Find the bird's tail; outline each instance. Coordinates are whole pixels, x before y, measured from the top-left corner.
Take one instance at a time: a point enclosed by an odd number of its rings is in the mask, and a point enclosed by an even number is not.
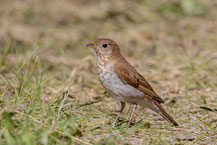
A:
[[[180,126],[179,125],[166,111],[158,102],[154,101],[154,104],[161,110],[159,111],[155,111],[158,113],[165,119],[169,122],[176,126]]]

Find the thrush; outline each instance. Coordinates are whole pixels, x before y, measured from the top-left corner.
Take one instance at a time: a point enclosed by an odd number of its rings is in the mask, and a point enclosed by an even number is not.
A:
[[[131,113],[128,125],[132,122],[133,116],[138,104],[139,105],[148,108],[159,114],[168,121],[178,127],[178,124],[166,111],[161,104],[165,101],[161,98],[160,98],[143,76],[139,74],[133,66],[129,64],[127,60],[122,56],[119,47],[113,40],[109,39],[101,38],[103,39],[99,39],[93,43],[88,44],[87,47],[93,48],[96,52],[97,56],[97,72],[101,83],[107,91],[109,95],[113,98],[121,102],[121,108],[117,116],[116,121],[125,107],[126,103],[133,105],[133,109]]]

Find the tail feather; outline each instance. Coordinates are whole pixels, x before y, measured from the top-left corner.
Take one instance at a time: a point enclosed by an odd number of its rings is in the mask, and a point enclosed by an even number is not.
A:
[[[158,102],[154,101],[155,105],[161,110],[157,112],[165,119],[169,122],[176,126],[180,126],[179,125],[166,111]]]

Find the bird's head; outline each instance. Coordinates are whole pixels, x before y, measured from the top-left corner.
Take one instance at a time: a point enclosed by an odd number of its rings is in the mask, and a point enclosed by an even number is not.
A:
[[[120,51],[119,47],[113,40],[109,39],[102,38],[97,40],[93,43],[87,44],[87,47],[93,48],[96,51],[97,55],[103,57],[118,56],[120,55]]]

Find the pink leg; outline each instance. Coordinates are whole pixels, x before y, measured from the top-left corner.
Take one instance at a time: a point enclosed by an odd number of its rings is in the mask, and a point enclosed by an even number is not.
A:
[[[124,109],[125,108],[125,104],[127,103],[121,102],[121,108],[114,122],[118,122],[116,121],[118,120],[120,115]]]
[[[137,104],[134,104],[133,107],[133,109],[130,115],[130,117],[129,122],[127,127],[129,127],[132,121],[134,113],[137,107]]]

